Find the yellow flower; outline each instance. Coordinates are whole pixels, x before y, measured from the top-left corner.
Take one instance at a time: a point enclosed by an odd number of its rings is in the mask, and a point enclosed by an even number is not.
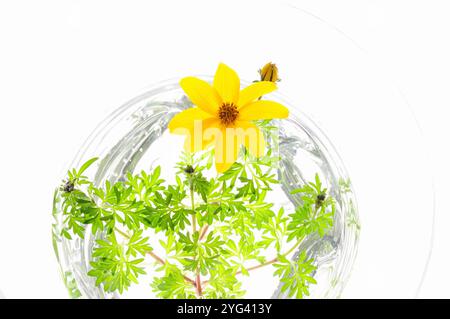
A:
[[[269,62],[259,71],[261,77],[261,81],[268,81],[275,82],[279,81],[278,74],[278,68],[276,65],[276,64]]]
[[[195,106],[183,111],[174,116],[168,126],[171,133],[186,135],[185,150],[192,152],[202,150],[212,145],[215,147],[215,164],[218,172],[224,172],[235,162],[241,145],[247,147],[250,152],[258,157],[264,155],[265,147],[264,137],[261,131],[252,121],[257,120],[279,118],[287,118],[289,113],[286,107],[276,102],[257,99],[263,95],[276,90],[276,84],[269,81],[262,81],[254,83],[240,91],[240,79],[234,70],[221,63],[218,67],[212,85],[200,79],[193,77],[185,77],[179,82],[182,88]]]

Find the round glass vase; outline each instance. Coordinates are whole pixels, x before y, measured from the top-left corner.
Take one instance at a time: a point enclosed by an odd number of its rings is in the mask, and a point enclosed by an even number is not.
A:
[[[279,93],[268,94],[271,100],[280,102],[289,108],[290,112],[289,118],[282,120],[273,120],[272,124],[277,128],[277,150],[280,160],[275,170],[279,185],[269,197],[275,208],[283,207],[286,214],[292,213],[296,206],[301,205],[298,198],[291,195],[291,191],[304,185],[310,181],[318,174],[322,182],[336,202],[333,227],[324,237],[314,235],[307,237],[290,257],[295,260],[302,251],[310,258],[314,258],[314,264],[317,268],[313,275],[318,284],[310,285],[310,298],[339,298],[349,277],[356,254],[360,228],[356,202],[350,179],[338,154],[330,141],[320,128],[313,123],[297,106],[290,103]],[[102,186],[107,180],[113,183],[122,180],[128,172],[136,172],[160,165],[164,174],[163,178],[170,180],[176,174],[175,165],[179,158],[183,143],[179,136],[172,136],[167,129],[168,123],[175,114],[192,106],[179,85],[178,79],[158,84],[124,104],[99,124],[80,149],[71,166],[78,167],[89,158],[100,157],[96,164],[87,173],[96,186]],[[60,235],[64,222],[60,200],[55,197],[53,213],[54,220],[53,231],[53,243],[64,281],[72,298],[155,298],[149,285],[153,277],[158,275],[152,260],[146,261],[146,275],[138,285],[134,285],[122,294],[106,292],[101,285],[97,286],[94,278],[87,275],[91,267],[92,253],[97,240],[105,235],[100,233],[93,237],[87,228],[84,239],[78,238],[69,239]],[[243,298],[287,298],[288,294],[281,289],[282,285],[278,277],[273,276],[274,268],[266,267],[242,278],[242,287],[246,292]]]

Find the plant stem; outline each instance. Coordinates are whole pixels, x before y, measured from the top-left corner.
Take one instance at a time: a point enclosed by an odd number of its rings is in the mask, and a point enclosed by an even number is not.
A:
[[[278,261],[278,257],[276,257],[274,258],[261,264],[246,268],[246,269],[248,272],[254,270],[270,265],[277,262]],[[292,246],[289,250],[282,254],[280,255],[285,257],[287,256],[291,253],[300,245],[303,240],[303,238],[299,240],[298,240],[296,244]],[[201,283],[204,285],[208,283],[208,280],[206,280]],[[236,275],[242,274],[242,271],[238,271],[237,273],[236,271]]]
[[[119,229],[116,227],[115,228],[115,232],[116,230],[119,234],[128,239],[130,239],[130,236],[123,231]]]
[[[192,216],[192,228],[194,234],[197,230],[196,220],[195,209],[194,190],[194,188],[191,180],[190,185],[190,190],[191,206],[192,210],[194,213]],[[200,274],[199,269],[197,269],[196,272],[196,276],[194,286],[195,284],[196,289],[196,293],[198,297],[202,297],[202,288]]]
[[[278,258],[275,258],[271,260],[261,264],[247,268],[246,270],[249,271],[264,267],[265,266],[272,264],[278,261]],[[239,271],[235,274],[237,275],[242,273],[242,271]]]
[[[193,231],[195,234],[196,230],[196,222],[195,209],[194,192],[193,185],[191,185],[190,188],[191,206],[192,209],[194,213],[192,216],[192,223]]]
[[[208,224],[206,225],[202,228],[200,232],[200,236],[199,241],[201,241],[205,236],[208,230],[209,226]]]
[[[302,239],[299,239],[295,245],[294,245],[285,253],[282,255],[286,257],[287,256],[291,253],[292,253],[292,251],[300,245],[304,238],[300,238]]]
[[[161,264],[164,265],[165,263],[165,261],[160,257],[151,251],[147,251],[146,253],[148,254]]]
[[[200,276],[201,275],[197,272],[195,285],[196,287],[196,292],[199,297],[202,296],[202,284]]]

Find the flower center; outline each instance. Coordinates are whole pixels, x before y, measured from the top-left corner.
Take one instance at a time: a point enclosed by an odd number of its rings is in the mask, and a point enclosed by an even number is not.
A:
[[[218,114],[220,120],[222,124],[227,125],[234,124],[239,114],[239,112],[236,106],[232,103],[224,103],[220,106]]]

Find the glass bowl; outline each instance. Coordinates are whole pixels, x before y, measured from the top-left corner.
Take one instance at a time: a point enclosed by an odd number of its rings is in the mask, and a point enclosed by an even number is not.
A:
[[[299,108],[291,104],[279,94],[270,94],[271,99],[282,103],[290,109],[289,119],[273,121],[279,130],[278,150],[281,161],[276,171],[280,186],[268,195],[276,207],[283,207],[286,214],[292,213],[295,206],[300,205],[299,199],[291,195],[291,191],[313,180],[316,173],[320,176],[322,182],[336,201],[336,210],[333,228],[325,237],[309,236],[302,244],[292,258],[297,259],[299,251],[305,251],[307,256],[315,259],[317,269],[314,275],[318,285],[312,285],[310,289],[311,297],[339,297],[349,277],[357,249],[359,226],[357,208],[349,177],[336,151],[328,138]],[[182,139],[169,133],[167,129],[168,123],[175,114],[192,106],[178,84],[178,79],[158,84],[146,92],[134,98],[107,117],[90,136],[73,162],[72,167],[78,167],[92,156],[99,156],[98,165],[89,171],[96,186],[104,185],[105,181],[115,182],[124,178],[128,172],[134,172],[160,165],[166,180],[174,179],[176,162],[182,149]],[[103,234],[94,237],[87,232],[84,240],[78,238],[70,240],[60,235],[58,231],[63,225],[60,201],[55,201],[54,206],[55,225],[54,240],[56,252],[66,284],[72,295],[89,298],[115,298],[122,297],[145,298],[154,297],[149,287],[155,266],[149,259],[146,269],[148,280],[141,284],[132,287],[121,295],[114,293],[106,293],[101,286],[97,287],[93,278],[88,276],[95,240],[101,238]],[[243,287],[247,292],[245,298],[284,298],[288,296],[281,291],[279,281],[273,277],[273,269],[260,269],[243,279]]]

